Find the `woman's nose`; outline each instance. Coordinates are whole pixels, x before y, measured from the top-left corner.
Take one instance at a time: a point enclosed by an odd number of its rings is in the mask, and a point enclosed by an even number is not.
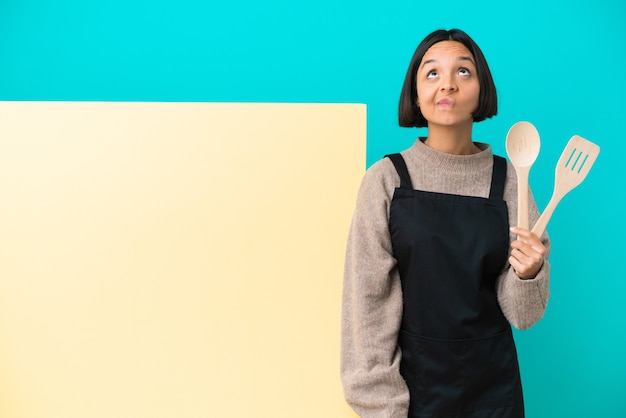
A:
[[[452,91],[456,90],[456,83],[454,82],[454,78],[450,76],[442,78],[440,87],[441,91]]]

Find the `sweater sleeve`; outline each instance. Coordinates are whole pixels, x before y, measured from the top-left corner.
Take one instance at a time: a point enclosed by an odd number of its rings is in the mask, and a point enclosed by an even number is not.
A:
[[[499,303],[504,314],[510,323],[515,327],[523,330],[529,328],[541,319],[544,315],[549,297],[550,265],[548,258],[550,250],[550,241],[546,231],[541,238],[542,242],[546,248],[543,265],[535,278],[527,280],[519,278],[508,262],[497,283],[497,294]],[[517,218],[517,198],[516,183],[509,185],[505,191],[505,198],[509,207],[509,214],[511,227]],[[529,197],[529,210],[530,226],[534,225],[539,217],[538,207],[531,193]],[[510,240],[516,239],[512,234]]]
[[[345,263],[342,309],[341,362],[341,375],[345,398],[350,405],[362,418],[407,418],[410,393],[399,371],[401,354],[397,342],[402,313],[402,299],[400,279],[392,252],[388,223],[389,205],[395,188],[394,181],[399,182],[397,176],[387,175],[390,162],[382,160],[371,167],[365,174],[358,193],[356,206],[349,233]]]

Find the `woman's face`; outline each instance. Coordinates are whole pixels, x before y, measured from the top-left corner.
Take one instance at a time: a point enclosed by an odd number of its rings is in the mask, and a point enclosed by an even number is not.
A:
[[[455,41],[442,41],[435,44],[428,49],[421,62],[417,72],[417,96],[420,109],[429,126],[435,125],[450,126],[471,124],[473,120],[472,114],[478,108],[480,88],[474,58],[470,52],[462,43]]]

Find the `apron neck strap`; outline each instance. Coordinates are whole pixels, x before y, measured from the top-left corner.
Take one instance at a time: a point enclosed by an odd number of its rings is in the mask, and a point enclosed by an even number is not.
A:
[[[401,181],[400,187],[403,188],[413,189],[412,184],[405,161],[399,152],[395,154],[386,155],[385,157],[389,158],[393,163],[399,176]]]
[[[493,168],[491,186],[489,199],[495,199],[502,200],[504,195],[504,189],[506,177],[507,165],[506,160],[502,157],[493,154],[494,163],[493,161]]]

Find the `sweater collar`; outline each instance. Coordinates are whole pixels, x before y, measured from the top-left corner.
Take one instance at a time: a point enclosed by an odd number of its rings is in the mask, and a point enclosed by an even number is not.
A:
[[[493,155],[490,145],[485,143],[475,142],[475,144],[481,151],[475,154],[467,155],[460,155],[450,154],[435,150],[424,144],[425,137],[420,137],[407,151],[406,157],[425,167],[429,167],[435,169],[443,169],[456,172],[466,172],[469,170],[484,169],[491,166],[493,159]]]

